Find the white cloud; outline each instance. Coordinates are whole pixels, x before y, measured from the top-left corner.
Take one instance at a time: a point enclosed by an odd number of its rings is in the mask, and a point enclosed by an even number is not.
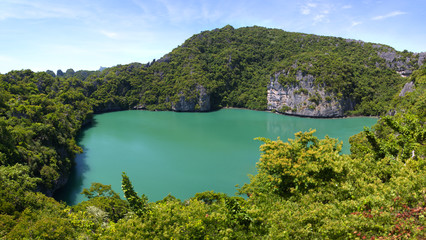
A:
[[[118,39],[119,36],[118,33],[104,30],[101,30],[100,33],[105,36],[112,39]]]
[[[353,7],[350,5],[345,5],[341,8],[344,9],[349,9]]]
[[[352,27],[362,24],[362,22],[360,21],[353,21],[351,25]]]
[[[328,19],[326,14],[318,14],[320,15],[316,15],[313,19],[314,21],[313,25],[314,25],[321,22],[330,22],[329,19]]]
[[[37,1],[19,0],[13,1],[5,0],[0,3],[0,19],[4,20],[9,18],[22,19],[33,19],[56,18],[77,18],[81,16],[84,11],[75,7],[79,4],[65,5],[60,2],[58,3],[46,1]]]
[[[216,21],[220,19],[223,16],[218,9],[213,9],[208,6],[204,4],[202,4],[202,10],[200,11],[202,14],[202,18],[209,21]]]
[[[131,1],[142,10],[143,18],[150,22],[166,22],[173,25],[179,25],[183,23],[193,23],[193,21],[217,21],[222,18],[230,11],[227,7],[222,4],[228,2],[215,2],[214,6],[205,1],[198,2],[196,1],[185,1],[163,0],[157,0],[147,3],[146,1],[136,0]]]
[[[372,20],[382,20],[388,18],[397,16],[407,14],[406,12],[399,11],[395,11],[390,13],[389,14],[377,16],[373,17]]]
[[[143,1],[136,0],[132,0],[133,3],[140,8],[143,12],[143,14],[148,14],[150,13],[150,9],[148,8],[148,4],[147,4]]]
[[[311,11],[309,8],[306,8],[302,7],[301,12],[303,15],[309,15]]]
[[[158,0],[163,6],[165,8],[166,12],[167,19],[173,24],[179,24],[183,22],[193,21],[193,20],[202,18],[202,10],[193,4],[185,2],[186,3],[180,3],[179,1],[159,0]]]
[[[309,2],[310,3],[306,3],[308,4],[302,6],[301,9],[301,13],[304,15],[308,15],[310,14],[312,9],[317,7],[317,4]]]
[[[319,23],[326,23],[330,22],[329,16],[336,10],[334,5],[326,2],[315,3],[311,1],[309,1],[304,4],[300,6],[300,10],[301,14],[306,15],[310,15],[311,17],[310,19],[313,26]]]

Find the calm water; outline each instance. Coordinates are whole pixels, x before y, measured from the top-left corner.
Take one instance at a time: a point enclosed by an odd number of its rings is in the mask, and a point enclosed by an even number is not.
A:
[[[361,131],[364,126],[371,126],[378,120],[374,118],[316,119],[292,117],[265,112],[235,109],[224,109],[219,111],[206,113],[192,113],[129,111],[117,112],[95,115],[95,125],[84,131],[80,137],[79,144],[85,152],[76,157],[76,166],[67,185],[56,197],[70,204],[76,204],[86,199],[79,194],[83,188],[89,188],[92,182],[112,185],[113,189],[121,195],[121,172],[126,171],[139,195],[146,194],[151,202],[159,200],[170,194],[183,200],[192,197],[195,193],[212,190],[233,195],[236,191],[235,185],[249,182],[248,175],[257,173],[255,166],[260,156],[259,147],[261,143],[253,138],[260,137],[275,139],[279,136],[283,140],[294,137],[295,132],[308,130],[312,128],[317,130],[316,135],[321,138],[327,135],[344,141],[343,153],[349,153],[349,137]]]

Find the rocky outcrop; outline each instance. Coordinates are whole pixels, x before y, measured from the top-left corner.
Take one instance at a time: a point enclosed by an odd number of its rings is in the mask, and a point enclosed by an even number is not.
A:
[[[418,65],[421,66],[425,63],[426,56],[426,52],[422,52],[417,54],[419,55],[418,61]]]
[[[408,93],[415,91],[415,85],[413,81],[406,83],[399,93],[399,97],[403,97]],[[395,109],[390,109],[387,113],[387,115],[391,116],[395,116],[397,112],[397,110]]]
[[[282,113],[293,115],[309,117],[343,117],[346,110],[353,109],[353,103],[340,99],[332,94],[327,92],[321,87],[314,84],[315,78],[311,75],[304,76],[299,70],[296,75],[296,79],[297,83],[284,85],[280,84],[278,80],[279,75],[287,73],[284,72],[280,72],[271,77],[267,90],[268,110],[276,111]]]
[[[411,81],[411,82],[406,83],[401,91],[399,95],[399,97],[404,97],[407,93],[415,91],[414,90],[414,82]]]
[[[410,70],[403,70],[405,69],[397,71],[398,74],[400,74],[400,76],[405,77],[409,77],[412,73],[414,71]]]
[[[413,70],[417,69],[419,67],[424,64],[424,60],[426,55],[424,52],[420,53],[415,53],[410,56],[405,57],[398,53],[394,49],[378,45],[373,45],[374,48],[379,48],[379,51],[377,53],[380,58],[384,59],[386,63],[386,67],[390,68],[394,70],[403,77],[408,77],[412,74]],[[414,66],[417,64],[419,66]],[[378,66],[378,63],[375,65]]]
[[[199,111],[203,112],[211,110],[210,97],[206,90],[203,86],[199,85],[197,85],[195,90],[196,92],[195,97],[190,97],[186,96],[183,92],[180,92],[178,101],[174,103],[172,103],[172,109],[173,111],[184,112],[190,112]]]

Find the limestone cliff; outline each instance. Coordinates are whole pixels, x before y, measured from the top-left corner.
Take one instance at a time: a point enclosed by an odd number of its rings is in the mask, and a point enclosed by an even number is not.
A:
[[[173,111],[184,112],[190,112],[199,111],[203,112],[211,110],[210,97],[206,90],[203,86],[199,85],[197,85],[195,91],[195,97],[188,97],[187,95],[182,92],[179,93],[179,99],[176,103],[172,103],[172,109]],[[193,96],[193,94],[188,95]]]
[[[403,97],[408,93],[413,92],[415,89],[415,85],[413,81],[406,83],[401,91],[399,95],[399,97]]]
[[[314,117],[343,117],[346,110],[353,109],[353,103],[347,100],[339,99],[339,97],[325,91],[323,87],[314,84],[315,78],[311,75],[302,76],[302,72],[298,71],[296,75],[296,82],[292,84],[287,84],[284,86],[278,81],[278,77],[282,74],[287,74],[283,71],[274,74],[271,78],[267,90],[268,111],[270,110],[291,115]]]
[[[405,54],[407,56],[404,56],[403,52],[399,52],[399,53],[395,50],[389,47],[383,46],[379,44],[376,44],[372,47],[378,49],[377,53],[379,57],[385,60],[387,67],[394,70],[403,77],[409,77],[415,69],[419,67],[424,64],[426,53],[424,52],[421,53]],[[375,64],[378,65],[378,63]]]

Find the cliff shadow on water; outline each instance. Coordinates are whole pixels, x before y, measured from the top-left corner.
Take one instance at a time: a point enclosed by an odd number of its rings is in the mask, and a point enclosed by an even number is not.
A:
[[[73,162],[73,166],[69,175],[67,183],[61,188],[54,192],[53,197],[58,201],[64,201],[69,205],[73,205],[77,203],[77,196],[82,192],[85,173],[86,173],[91,169],[87,163],[87,153],[90,149],[83,144],[81,144],[81,139],[85,138],[86,130],[96,127],[97,123],[96,118],[91,118],[91,120],[83,126],[80,130],[76,139],[78,145],[82,148],[83,152],[79,154],[77,154]]]

